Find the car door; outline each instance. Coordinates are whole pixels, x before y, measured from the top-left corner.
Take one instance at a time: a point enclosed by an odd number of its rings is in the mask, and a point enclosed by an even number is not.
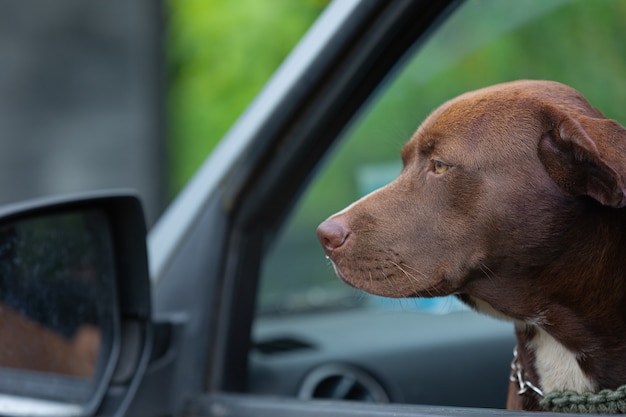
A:
[[[505,411],[485,408],[504,406],[513,341],[512,326],[478,316],[449,300],[400,304],[398,309],[390,308],[386,301],[348,293],[315,274],[326,266],[320,249],[304,242],[302,252],[295,251],[303,224],[326,216],[394,174],[390,148],[397,152],[428,110],[464,90],[517,77],[551,78],[570,83],[601,100],[607,95],[605,79],[618,80],[623,69],[621,45],[610,42],[625,10],[622,2],[608,21],[609,4],[602,2],[590,11],[586,2],[521,2],[514,7],[495,1],[340,1],[332,3],[153,229],[148,239],[157,339],[151,364],[129,410],[129,415],[382,415],[502,415]],[[605,34],[585,48],[572,48],[563,31],[584,20],[582,16],[590,16],[583,28],[592,33],[602,21]],[[352,155],[361,149],[367,163],[341,170],[347,163],[328,160],[331,151]],[[353,181],[347,191],[320,198],[330,182]],[[605,65],[565,71],[589,53]],[[394,142],[383,150],[373,146],[371,137],[389,135],[394,128]],[[550,42],[537,49],[530,39],[551,26]],[[396,89],[414,98],[396,103],[385,92]],[[423,96],[425,108],[406,106]],[[556,17],[564,24],[555,28],[548,24]],[[516,53],[531,61],[509,59]],[[383,155],[382,162],[366,153]],[[544,51],[559,46],[559,54]],[[498,19],[482,19],[489,13]],[[522,63],[514,68],[506,62]],[[314,229],[308,229],[314,243]]]

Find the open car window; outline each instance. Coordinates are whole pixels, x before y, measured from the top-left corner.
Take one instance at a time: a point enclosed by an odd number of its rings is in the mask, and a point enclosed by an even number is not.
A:
[[[380,336],[387,335],[389,343],[407,343],[408,350],[412,342],[400,341],[389,335],[388,320],[370,320],[397,311],[404,318],[392,320],[399,333],[422,331],[424,336],[456,343],[475,343],[473,329],[489,327],[484,333],[485,340],[493,337],[507,349],[506,353],[478,352],[479,356],[492,355],[502,369],[500,379],[494,382],[506,391],[508,369],[505,358],[513,348],[512,325],[485,318],[478,318],[454,298],[394,300],[371,296],[348,287],[336,277],[315,236],[315,229],[322,220],[373,190],[391,181],[401,170],[400,152],[404,144],[430,112],[445,101],[467,91],[502,82],[519,79],[546,79],[558,81],[576,88],[608,117],[626,121],[626,109],[620,104],[626,102],[626,45],[623,41],[626,3],[607,1],[525,0],[514,2],[494,0],[470,0],[462,4],[404,65],[347,132],[332,154],[323,164],[263,260],[253,340],[261,348],[251,353],[251,391],[263,392],[255,385],[269,373],[277,380],[275,394],[300,395],[304,376],[318,365],[346,358],[340,353],[342,348],[352,351],[352,362],[366,363],[358,349],[381,345]],[[394,387],[386,390],[393,401],[498,407],[497,399],[487,398],[488,403],[471,404],[453,396],[430,397],[404,392],[393,397]],[[266,341],[282,341],[285,349],[303,356],[290,356],[292,362],[300,359],[307,364],[301,370],[266,352],[279,348]],[[369,339],[351,327],[355,322],[368,327]],[[384,389],[397,383],[389,380],[393,375],[378,377]],[[369,319],[360,321],[345,317],[365,311]],[[443,366],[439,382],[445,386],[450,369]],[[315,349],[326,349],[326,353],[310,359]],[[438,364],[446,364],[446,359],[431,352]],[[492,374],[486,372],[478,377],[487,380]],[[407,314],[423,318],[404,319]],[[420,379],[420,373],[417,369],[413,378]],[[499,406],[503,407],[506,399],[502,396]],[[355,345],[345,342],[352,337]],[[489,383],[481,379],[484,389]],[[331,329],[325,322],[334,322]]]
[[[578,89],[608,117],[623,121],[626,111],[620,104],[626,102],[626,88],[623,79],[626,69],[626,45],[619,41],[623,35],[622,20],[626,14],[626,3],[601,0],[597,2],[527,0],[505,4],[496,0],[470,1],[463,4],[407,63],[394,81],[388,86],[349,132],[308,190],[265,260],[259,302],[259,314],[320,310],[325,308],[358,307],[366,304],[389,305],[389,301],[358,295],[338,280],[329,264],[323,261],[323,252],[315,236],[315,228],[324,219],[369,192],[391,181],[401,170],[400,151],[405,143],[429,113],[445,101],[467,91],[502,82],[525,78],[557,80]],[[435,304],[446,308],[453,307],[447,302],[420,300],[393,304],[431,310]]]

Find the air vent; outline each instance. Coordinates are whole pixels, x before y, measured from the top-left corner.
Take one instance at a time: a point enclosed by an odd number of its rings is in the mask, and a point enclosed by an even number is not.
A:
[[[389,402],[389,397],[380,383],[366,372],[354,366],[345,364],[328,364],[315,369],[306,376],[299,392],[299,398],[304,399],[322,399],[353,400],[367,402],[375,402],[382,403]]]
[[[313,348],[313,345],[297,339],[288,337],[283,337],[279,338],[276,338],[254,344],[255,349],[264,354],[278,354]]]

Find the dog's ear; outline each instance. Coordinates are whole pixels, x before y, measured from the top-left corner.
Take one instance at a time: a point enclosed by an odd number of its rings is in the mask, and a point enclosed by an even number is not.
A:
[[[616,122],[607,118],[580,116],[574,117],[562,115],[558,121],[550,123],[554,127],[544,133],[539,143],[538,155],[552,180],[567,194],[576,196],[586,195],[607,206],[618,208],[626,206],[626,129]]]

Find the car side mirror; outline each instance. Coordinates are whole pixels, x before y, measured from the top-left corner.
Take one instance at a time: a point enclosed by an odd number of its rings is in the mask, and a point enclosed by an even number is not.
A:
[[[131,194],[104,194],[100,193],[76,198],[46,200],[0,208],[0,415],[37,415],[80,416],[114,414],[128,405],[129,397],[136,388],[148,362],[151,344],[150,307],[150,292],[145,239],[146,231],[143,213],[139,200]]]

